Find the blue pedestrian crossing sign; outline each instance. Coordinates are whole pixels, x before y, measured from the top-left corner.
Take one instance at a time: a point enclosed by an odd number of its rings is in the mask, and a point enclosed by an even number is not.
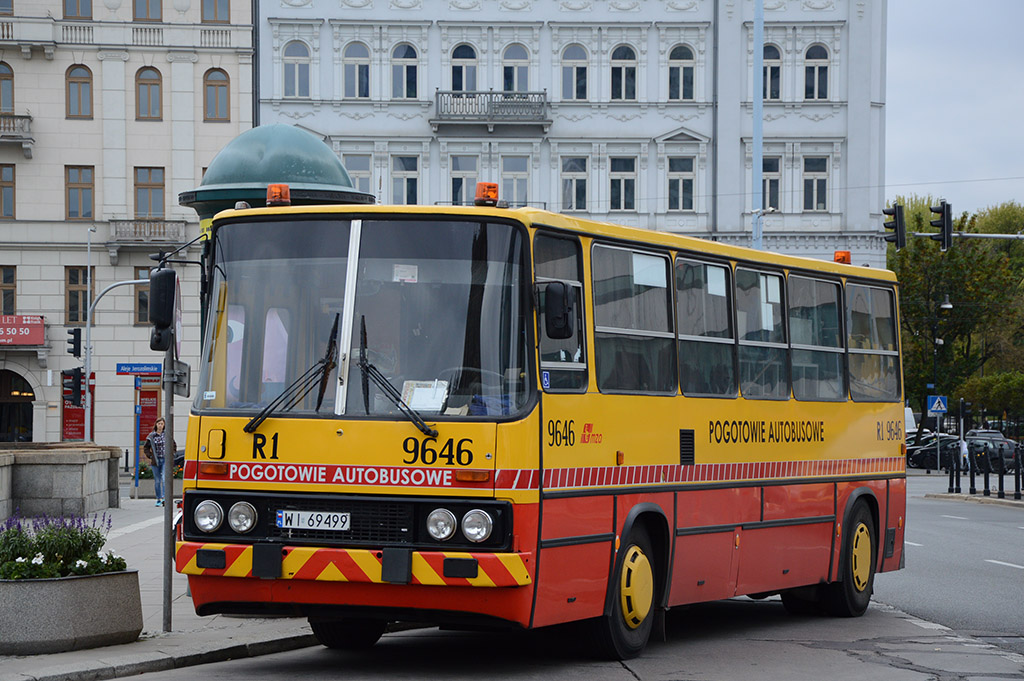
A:
[[[927,397],[928,411],[934,414],[942,414],[947,412],[947,396],[942,396],[930,395]]]

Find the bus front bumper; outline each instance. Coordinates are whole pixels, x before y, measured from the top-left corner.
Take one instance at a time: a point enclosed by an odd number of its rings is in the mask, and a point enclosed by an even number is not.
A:
[[[532,553],[486,553],[419,551],[398,548],[376,550],[291,546],[276,544],[234,544],[179,541],[176,545],[176,570],[185,575],[376,584],[409,584],[431,586],[515,587],[532,584]]]

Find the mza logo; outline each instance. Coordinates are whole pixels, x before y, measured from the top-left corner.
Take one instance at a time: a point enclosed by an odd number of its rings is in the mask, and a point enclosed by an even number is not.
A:
[[[580,438],[581,444],[601,444],[603,437],[602,433],[593,433],[594,423],[585,423]]]

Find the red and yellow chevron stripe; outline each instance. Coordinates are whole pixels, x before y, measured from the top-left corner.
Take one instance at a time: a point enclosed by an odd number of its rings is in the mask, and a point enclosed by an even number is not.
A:
[[[442,586],[509,587],[529,585],[532,581],[528,565],[533,555],[529,553],[483,553],[414,551],[412,555],[412,584]],[[280,579],[366,583],[383,583],[381,552],[370,550],[300,547],[282,547],[284,554]],[[252,576],[252,546],[240,544],[177,542],[176,547],[176,570],[182,574],[247,578]],[[443,563],[445,558],[472,558],[478,562],[478,575],[474,578],[443,577]],[[196,564],[196,553],[201,549],[219,550],[225,552],[225,569],[200,568]]]

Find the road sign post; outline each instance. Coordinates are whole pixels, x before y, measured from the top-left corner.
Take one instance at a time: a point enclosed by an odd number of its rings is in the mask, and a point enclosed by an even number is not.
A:
[[[947,411],[947,400],[946,396],[930,395],[927,398],[928,412],[936,417],[936,471],[941,470],[941,435],[942,417]]]

